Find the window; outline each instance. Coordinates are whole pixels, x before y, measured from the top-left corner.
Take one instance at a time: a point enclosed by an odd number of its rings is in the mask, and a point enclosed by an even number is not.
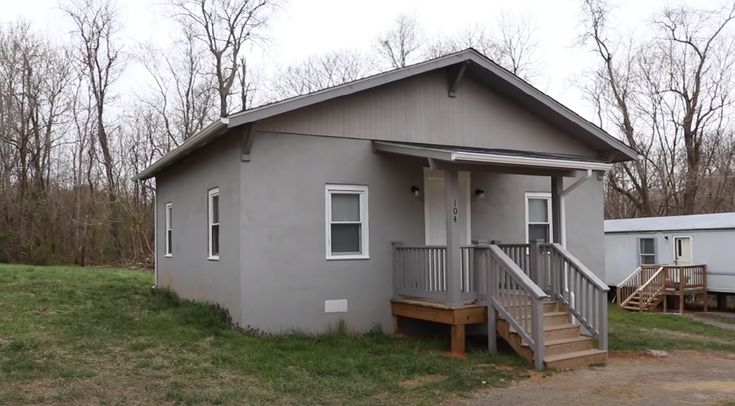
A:
[[[527,222],[526,237],[527,242],[532,242],[541,240],[546,243],[551,241],[552,226],[551,223],[551,197],[549,193],[526,193],[526,218]]]
[[[219,199],[219,188],[215,188],[208,191],[208,249],[209,259],[215,260],[219,260],[219,241],[220,222]]]
[[[326,259],[356,259],[369,258],[368,217],[368,186],[340,185],[326,185],[325,191],[326,223]]]
[[[172,257],[172,202],[165,203],[165,257]]]
[[[641,265],[656,264],[655,245],[655,238],[639,238],[639,264]]]

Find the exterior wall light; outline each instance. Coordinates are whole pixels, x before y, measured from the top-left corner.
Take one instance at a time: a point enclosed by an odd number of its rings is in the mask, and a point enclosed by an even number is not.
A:
[[[485,198],[485,191],[481,189],[477,188],[474,193],[477,198]]]
[[[412,194],[417,197],[421,196],[421,190],[419,187],[415,186],[411,186],[411,190],[410,188]]]

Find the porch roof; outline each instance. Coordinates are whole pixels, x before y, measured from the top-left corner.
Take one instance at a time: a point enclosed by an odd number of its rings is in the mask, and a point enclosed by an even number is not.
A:
[[[607,171],[613,166],[606,162],[573,155],[553,154],[511,150],[456,147],[428,144],[416,144],[376,141],[373,141],[373,147],[376,151],[430,159],[461,164],[475,164],[495,166],[559,170],[586,170]]]

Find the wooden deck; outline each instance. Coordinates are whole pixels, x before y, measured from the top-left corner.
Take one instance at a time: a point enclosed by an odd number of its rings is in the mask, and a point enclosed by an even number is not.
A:
[[[455,355],[465,355],[465,326],[469,324],[487,323],[487,306],[474,303],[468,303],[460,307],[451,308],[441,303],[427,299],[397,298],[391,300],[391,305],[392,313],[395,319],[395,334],[401,334],[398,321],[398,317],[402,317],[435,322],[451,326],[451,339],[450,352]]]
[[[628,310],[643,312],[648,311],[653,311],[663,304],[663,312],[667,311],[667,299],[672,296],[677,298],[679,314],[684,312],[684,296],[699,295],[704,295],[704,311],[707,311],[707,268],[705,264],[698,265],[641,265],[617,287],[617,297],[619,306]]]

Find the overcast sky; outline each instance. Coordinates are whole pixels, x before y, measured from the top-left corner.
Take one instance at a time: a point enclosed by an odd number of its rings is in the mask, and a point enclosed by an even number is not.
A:
[[[542,70],[532,83],[589,119],[593,113],[574,85],[575,79],[581,77],[596,61],[589,50],[579,45],[581,0],[368,0],[288,0],[283,3],[272,19],[268,32],[269,42],[250,51],[265,73],[312,55],[335,49],[356,49],[368,52],[374,47],[376,35],[388,29],[400,13],[415,14],[423,34],[430,38],[451,35],[477,24],[491,25],[500,13],[525,14],[536,24],[539,62]],[[121,33],[127,49],[134,50],[138,44],[151,42],[165,46],[174,34],[174,27],[166,20],[165,0],[118,0],[125,26]],[[0,22],[12,21],[21,17],[30,20],[36,29],[48,33],[61,41],[68,37],[72,27],[59,8],[57,0],[2,0]],[[704,8],[718,8],[723,0],[694,0],[675,2],[652,0],[613,0],[614,12],[611,23],[619,32],[634,32],[638,35],[646,35],[646,26],[653,13],[668,4],[689,4]],[[127,75],[117,84],[117,91],[122,96],[133,94],[145,85],[146,77],[132,65]]]

